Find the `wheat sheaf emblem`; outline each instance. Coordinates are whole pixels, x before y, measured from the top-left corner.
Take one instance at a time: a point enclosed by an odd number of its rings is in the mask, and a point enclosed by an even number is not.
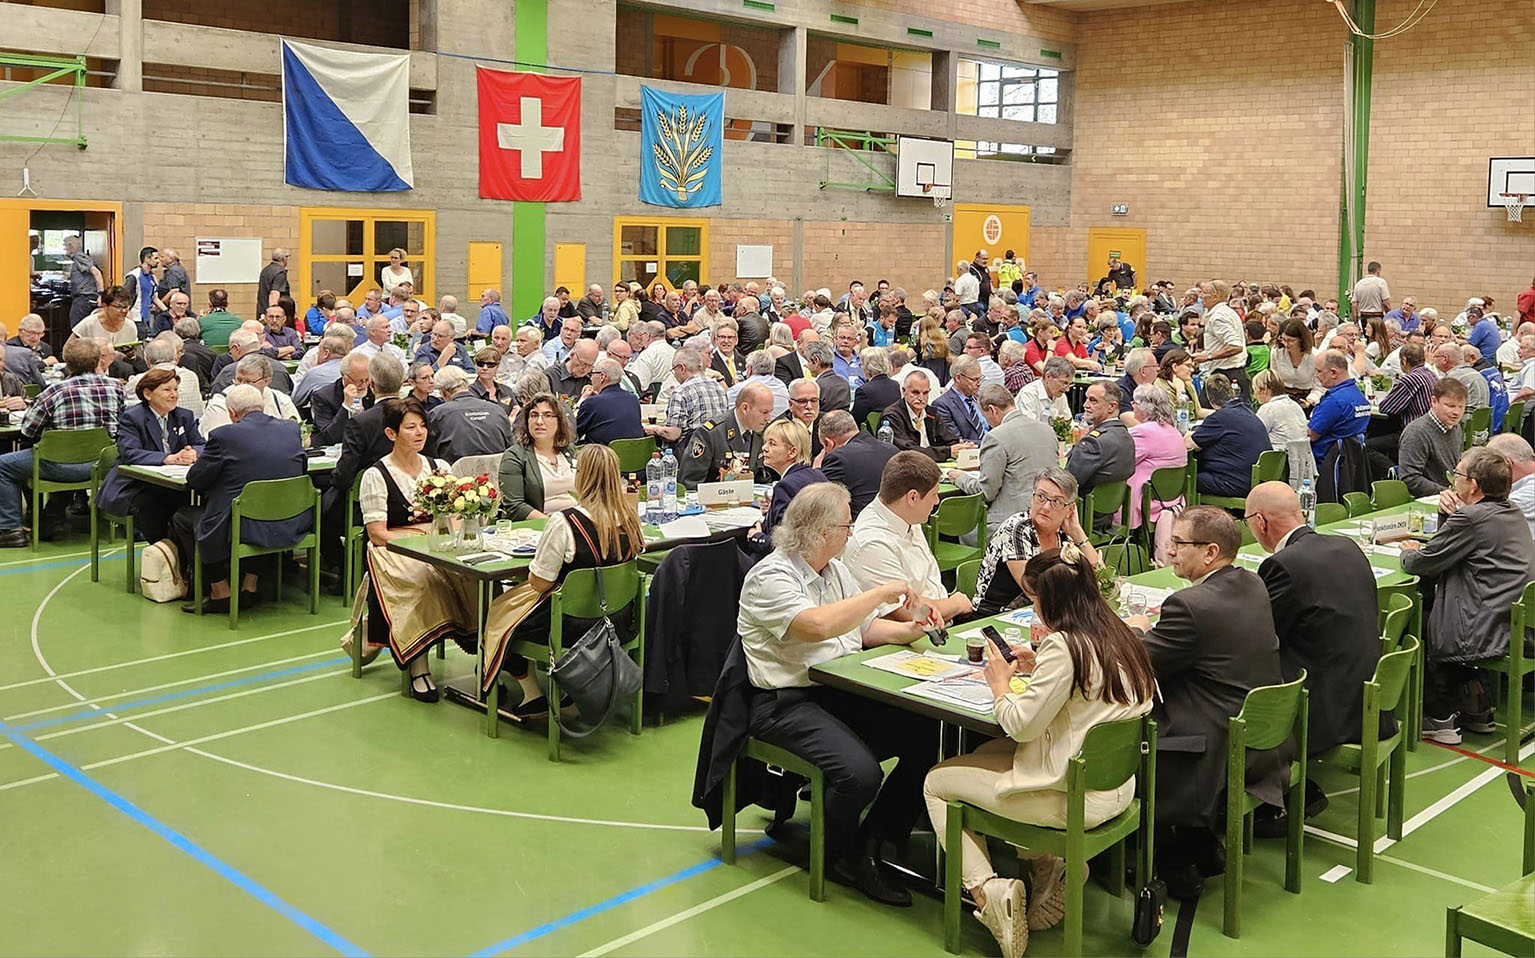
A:
[[[708,120],[704,113],[691,113],[686,105],[679,105],[670,116],[665,110],[657,109],[655,116],[660,136],[652,146],[661,185],[675,191],[678,202],[686,202],[701,184],[708,172],[707,162],[713,155],[714,147],[701,144]]]

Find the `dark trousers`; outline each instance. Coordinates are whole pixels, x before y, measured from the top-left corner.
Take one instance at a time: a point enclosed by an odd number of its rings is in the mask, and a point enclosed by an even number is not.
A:
[[[132,507],[136,530],[146,542],[153,543],[167,538],[171,525],[172,516],[185,502],[185,497],[175,491],[144,485],[134,495]]]
[[[77,295],[72,298],[70,312],[70,325],[71,329],[94,310],[98,304],[98,293],[83,295]]]
[[[931,720],[830,688],[816,687],[760,691],[753,699],[749,728],[752,736],[785,749],[819,767],[825,776],[828,845],[834,857],[849,848],[859,831],[859,814],[872,803],[862,825],[865,833],[894,842],[905,841],[923,810],[922,783],[937,756],[936,726]],[[894,771],[882,782],[881,759],[899,758]]]
[[[171,515],[169,535],[177,547],[179,561],[184,578],[188,583],[192,582],[196,539],[196,525],[202,511],[200,506],[182,505]],[[225,580],[229,575],[229,564],[227,560],[204,562],[204,583]]]
[[[1481,698],[1472,687],[1478,680],[1477,670],[1470,666],[1455,662],[1440,662],[1428,661],[1426,665],[1424,691],[1424,714],[1426,718],[1446,719],[1461,711],[1479,711],[1484,705],[1472,700]]]

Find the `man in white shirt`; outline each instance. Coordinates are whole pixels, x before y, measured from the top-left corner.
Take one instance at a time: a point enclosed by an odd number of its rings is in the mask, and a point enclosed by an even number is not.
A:
[[[1521,366],[1521,342],[1524,337],[1535,335],[1535,323],[1526,322],[1519,325],[1515,335],[1510,337],[1500,344],[1496,351],[1496,360],[1498,367],[1502,370],[1508,370],[1515,369]]]
[[[405,352],[392,342],[394,331],[388,318],[383,316],[376,316],[366,321],[367,338],[354,348],[370,357],[378,353],[383,353],[395,358],[403,367],[407,366]]]
[[[1491,438],[1487,444],[1488,448],[1502,455],[1510,461],[1512,468],[1512,484],[1507,500],[1522,511],[1532,535],[1535,539],[1535,451],[1528,442],[1516,433],[1501,433]]]
[[[627,368],[638,380],[642,388],[647,390],[668,376],[672,370],[675,348],[665,340],[663,324],[653,321],[648,323],[640,322],[632,324],[628,332],[627,340],[631,348],[632,358]]]
[[[1053,356],[1047,360],[1041,377],[1027,384],[1017,393],[1016,406],[1025,416],[1047,424],[1053,419],[1072,418],[1066,395],[1076,373],[1065,357]]]
[[[966,338],[963,354],[975,358],[981,373],[981,385],[1004,384],[1006,374],[991,356],[989,337],[979,332],[971,332]]]
[[[1383,316],[1390,308],[1390,295],[1387,283],[1380,275],[1382,267],[1380,263],[1372,261],[1367,266],[1367,274],[1357,282],[1350,296],[1356,314],[1361,320],[1373,316]]]
[[[1201,347],[1191,358],[1202,365],[1203,375],[1207,377],[1217,372],[1224,373],[1238,387],[1243,398],[1250,399],[1251,389],[1247,373],[1246,336],[1240,316],[1227,302],[1230,292],[1228,285],[1220,280],[1210,280],[1200,284],[1201,294],[1208,307],[1204,319],[1203,339]]]
[[[240,359],[236,365],[234,383],[252,385],[261,392],[264,402],[263,411],[272,418],[299,422],[300,417],[290,398],[279,390],[270,388],[272,376],[270,361],[267,357],[252,353]],[[199,423],[199,430],[205,438],[214,430],[230,424],[233,420],[227,407],[227,392],[214,395],[208,403]]]
[[[567,317],[562,320],[558,338],[545,344],[542,351],[552,364],[562,362],[569,356],[572,349],[581,336],[582,324],[578,317]]]
[[[943,622],[972,611],[971,599],[961,592],[947,593],[922,527],[937,506],[941,473],[934,459],[911,450],[898,453],[885,464],[877,498],[857,516],[843,559],[861,588],[872,588],[893,580],[908,582],[916,595],[936,612]],[[900,619],[911,613],[891,602],[879,607],[876,613]]]
[[[961,260],[956,263],[956,271],[953,286],[959,306],[969,313],[974,314],[979,295],[980,287],[978,276],[971,270],[969,261]]]
[[[466,337],[469,327],[468,320],[457,312],[459,304],[457,298],[451,295],[446,295],[440,298],[439,307],[439,315],[440,319],[447,321],[453,326],[455,339],[462,340]]]

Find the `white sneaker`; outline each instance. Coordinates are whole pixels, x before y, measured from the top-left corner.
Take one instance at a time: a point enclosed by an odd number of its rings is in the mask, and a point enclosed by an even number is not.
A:
[[[1033,859],[1033,893],[1030,898],[1027,911],[1028,925],[1031,930],[1036,931],[1052,928],[1062,920],[1065,910],[1064,886],[1066,867],[1063,859],[1053,856],[1043,856]]]
[[[1448,745],[1459,745],[1462,741],[1462,735],[1456,723],[1457,715],[1444,719],[1436,719],[1425,715],[1423,719],[1422,739]]]
[[[1029,934],[1026,904],[1026,894],[1023,882],[1016,879],[991,878],[981,888],[987,903],[974,914],[992,934],[1001,948],[1003,958],[1021,958],[1027,949]]]

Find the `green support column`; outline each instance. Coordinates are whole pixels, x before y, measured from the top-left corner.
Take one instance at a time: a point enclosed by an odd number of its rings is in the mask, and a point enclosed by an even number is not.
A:
[[[1340,200],[1339,296],[1341,311],[1352,312],[1346,298],[1355,280],[1363,274],[1365,225],[1373,72],[1373,40],[1353,35],[1352,40],[1352,101],[1349,106],[1354,136],[1352,155],[1353,171],[1352,182],[1348,175],[1348,163],[1344,162]],[[1353,0],[1353,17],[1361,33],[1374,34],[1376,0]],[[1349,212],[1352,199],[1352,218]]]
[[[517,324],[538,312],[545,294],[546,232],[545,204],[540,202],[514,202],[512,212],[512,243],[513,285],[510,300],[511,320]],[[527,65],[547,63],[547,0],[518,0],[514,5],[514,57],[519,63],[518,69],[542,73],[542,67]]]

